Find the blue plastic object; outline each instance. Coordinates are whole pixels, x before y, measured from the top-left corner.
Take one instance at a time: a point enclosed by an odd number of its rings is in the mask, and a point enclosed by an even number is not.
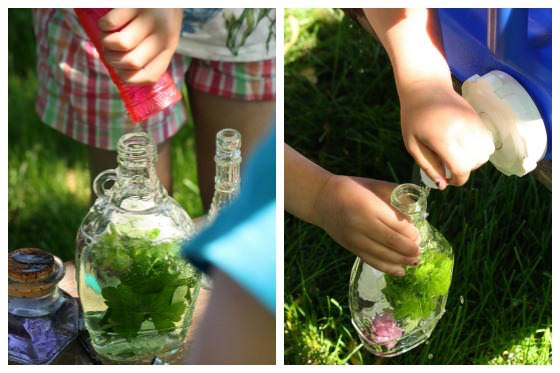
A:
[[[182,249],[183,255],[200,269],[208,273],[212,267],[217,267],[233,279],[265,306],[271,313],[275,313],[276,285],[275,255],[276,239],[276,146],[274,126],[267,136],[253,153],[249,155],[240,189],[240,196],[220,212],[214,222],[191,241],[186,243]]]
[[[526,89],[538,108],[546,127],[548,141],[545,159],[552,159],[552,13],[551,9],[519,9],[501,8],[503,9],[439,9],[438,13],[447,61],[454,76],[462,82],[474,74],[483,75],[492,70],[501,70],[511,75]]]

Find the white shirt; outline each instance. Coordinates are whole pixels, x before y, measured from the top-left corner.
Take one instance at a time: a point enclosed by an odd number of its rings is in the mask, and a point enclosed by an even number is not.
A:
[[[201,59],[234,62],[249,62],[275,58],[275,9],[268,9],[262,8],[256,9],[242,8],[222,9],[208,8],[210,9],[190,8],[184,10],[183,21],[180,40],[176,52],[188,56]]]

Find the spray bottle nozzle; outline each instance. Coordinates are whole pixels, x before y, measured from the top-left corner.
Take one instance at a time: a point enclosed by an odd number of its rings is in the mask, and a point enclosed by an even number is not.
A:
[[[420,170],[421,179],[423,183],[423,184],[430,188],[435,189],[439,189],[439,182],[437,185],[421,168]],[[448,165],[444,165],[445,173],[445,178],[447,179],[451,178],[452,175],[447,166]]]

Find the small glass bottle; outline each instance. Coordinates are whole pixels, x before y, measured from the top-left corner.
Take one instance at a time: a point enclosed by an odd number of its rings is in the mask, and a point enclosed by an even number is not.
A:
[[[53,362],[60,354],[78,335],[79,321],[79,307],[76,299],[59,289],[57,285],[63,277],[65,272],[63,263],[59,258],[41,250],[33,248],[23,248],[8,252],[8,310],[9,334],[8,339],[9,361],[21,364],[47,364]]]
[[[229,204],[239,194],[240,181],[241,149],[241,136],[240,132],[234,129],[225,128],[219,131],[216,135],[216,153],[214,158],[216,167],[215,184],[213,197],[206,221],[206,224],[211,224],[217,216],[220,210]],[[201,287],[208,289],[212,289],[212,283],[211,279],[207,274],[202,274]]]
[[[431,226],[426,219],[427,215],[427,200],[429,189],[413,184],[401,184],[394,189],[391,195],[391,204],[402,213],[410,217],[413,224],[418,228],[421,238],[420,246],[421,252],[418,265],[405,267],[405,277],[395,277],[383,273],[365,263],[361,258],[357,258],[351,272],[349,292],[349,299],[352,322],[366,348],[375,355],[389,357],[400,355],[426,341],[430,336],[437,323],[444,313],[448,292],[451,282],[454,258],[451,246],[442,234]]]
[[[216,151],[215,158],[216,169],[214,193],[208,216],[208,222],[213,221],[220,210],[234,199],[238,195],[240,183],[241,147],[241,136],[240,132],[234,129],[227,128],[219,131],[216,136]]]
[[[151,363],[155,357],[166,359],[177,353],[183,344],[190,323],[200,284],[200,273],[180,256],[180,246],[193,235],[195,230],[192,220],[180,205],[169,196],[157,177],[156,170],[157,147],[149,135],[142,131],[121,136],[118,143],[118,168],[99,173],[94,182],[93,188],[98,198],[84,219],[78,232],[76,258],[79,268],[77,275],[78,290],[84,315],[85,324],[91,338],[91,343],[99,358],[105,363]],[[109,190],[104,187],[108,181],[115,182]]]

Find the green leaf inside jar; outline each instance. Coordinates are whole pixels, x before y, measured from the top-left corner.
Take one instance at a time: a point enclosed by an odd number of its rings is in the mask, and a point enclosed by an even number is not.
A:
[[[108,230],[91,249],[93,264],[103,298],[107,308],[100,322],[100,327],[107,332],[113,332],[127,339],[135,338],[143,325],[151,324],[161,334],[173,329],[183,316],[192,297],[192,292],[196,285],[198,276],[179,255],[180,241],[156,241],[160,233],[157,228],[139,235],[137,231],[133,236],[129,233],[125,234],[117,234],[115,227],[111,226]]]
[[[394,310],[393,312],[395,319],[402,319],[409,318],[413,320],[418,320],[424,318],[428,318],[432,312],[436,309],[439,297],[444,296],[448,291],[451,282],[453,261],[449,255],[434,249],[428,248],[420,255],[420,263],[415,267],[406,267],[404,278],[385,275],[386,282],[386,286],[382,291],[388,301]]]

